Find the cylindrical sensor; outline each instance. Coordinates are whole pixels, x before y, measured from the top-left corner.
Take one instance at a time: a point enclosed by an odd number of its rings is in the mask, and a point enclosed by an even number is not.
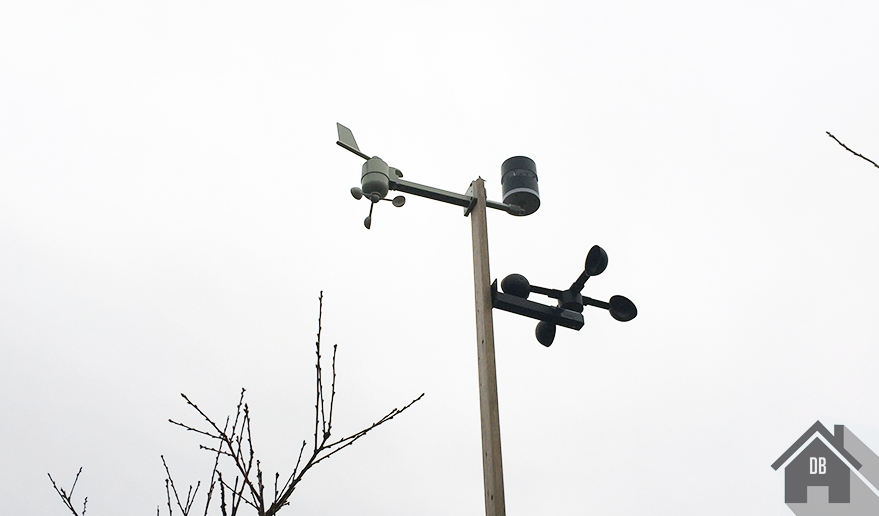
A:
[[[378,194],[378,200],[385,198],[389,190],[389,168],[386,162],[376,156],[367,160],[362,167],[361,187],[363,192],[371,200],[374,194]]]
[[[503,203],[521,208],[524,212],[516,214],[521,216],[533,214],[540,207],[540,201],[535,162],[529,158],[522,156],[508,158],[502,165],[502,181]]]

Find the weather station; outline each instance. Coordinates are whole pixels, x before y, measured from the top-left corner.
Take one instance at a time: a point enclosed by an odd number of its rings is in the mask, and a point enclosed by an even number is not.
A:
[[[625,322],[634,319],[638,313],[634,303],[622,296],[612,296],[607,303],[581,295],[587,280],[604,272],[608,263],[607,253],[600,246],[593,246],[587,255],[584,271],[566,291],[533,286],[520,274],[508,275],[501,283],[501,293],[490,277],[486,214],[487,208],[501,210],[515,216],[526,216],[538,211],[540,203],[536,165],[530,158],[518,156],[507,159],[501,166],[502,202],[487,200],[483,178],[479,178],[471,183],[465,194],[459,194],[403,180],[403,173],[377,156],[370,156],[360,150],[350,129],[337,123],[338,145],[365,160],[361,170],[361,186],[350,189],[354,199],[366,199],[370,204],[368,215],[363,222],[367,230],[372,227],[374,206],[383,200],[390,201],[394,207],[402,207],[407,200],[401,195],[387,200],[390,191],[398,191],[463,207],[465,216],[471,217],[476,309],[477,340],[485,504],[486,516],[504,516],[505,512],[492,311],[495,308],[539,320],[535,333],[538,341],[547,348],[553,343],[557,326],[578,330],[584,326],[583,311],[586,305],[606,309],[614,319]],[[531,293],[544,295],[557,301],[555,306],[541,304],[528,299]]]

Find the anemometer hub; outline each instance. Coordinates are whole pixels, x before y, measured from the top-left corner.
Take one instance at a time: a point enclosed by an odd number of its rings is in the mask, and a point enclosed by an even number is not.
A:
[[[501,169],[502,175],[501,179],[503,195],[501,202],[519,207],[522,211],[513,215],[523,216],[532,214],[540,207],[540,201],[535,161],[523,156],[510,157],[502,163]]]
[[[580,292],[573,291],[569,289],[570,290],[563,291],[559,299],[559,306],[565,309],[577,312],[582,312],[584,308],[583,298]]]

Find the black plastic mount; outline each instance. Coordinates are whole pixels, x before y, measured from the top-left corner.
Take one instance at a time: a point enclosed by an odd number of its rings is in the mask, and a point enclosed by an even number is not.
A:
[[[581,313],[556,306],[549,306],[498,291],[496,279],[491,285],[492,303],[493,307],[502,310],[539,320],[544,321],[575,330],[580,330],[584,324],[584,319]]]

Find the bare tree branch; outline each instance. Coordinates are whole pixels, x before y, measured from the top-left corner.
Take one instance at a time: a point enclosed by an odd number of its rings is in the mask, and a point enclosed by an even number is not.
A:
[[[209,440],[198,448],[214,452],[214,463],[205,498],[204,516],[208,515],[214,490],[218,488],[220,492],[220,513],[224,516],[236,516],[242,503],[254,509],[259,516],[274,516],[289,503],[290,497],[306,473],[313,467],[351,445],[371,431],[402,413],[423,397],[423,393],[401,408],[395,408],[370,425],[354,433],[336,440],[331,440],[336,390],[336,367],[337,345],[333,346],[330,389],[328,398],[325,392],[321,347],[323,292],[319,298],[318,332],[315,347],[315,386],[314,441],[310,456],[304,459],[307,441],[303,439],[295,465],[283,486],[279,489],[280,472],[275,473],[273,497],[270,502],[266,499],[264,473],[254,448],[249,407],[244,398],[246,391],[242,387],[234,418],[227,416],[223,429],[195,403],[184,394],[180,394],[185,401],[204,421],[199,427],[168,419],[170,423]],[[184,516],[189,516],[201,485],[189,486],[185,499],[181,498],[164,457],[160,456],[166,473],[166,502],[169,516],[174,516],[174,504]],[[67,508],[76,516],[85,516],[87,497],[83,503],[82,514],[76,512],[71,498],[82,468],[80,468],[69,494],[57,485],[49,474],[50,481]],[[230,461],[235,474],[231,485],[223,476],[222,469],[227,468]],[[160,516],[160,505],[156,515]]]
[[[73,505],[72,498],[75,487],[82,470],[81,466],[77,474],[68,494],[63,488],[59,488],[53,478],[48,474],[53,487],[67,508],[71,511],[74,516],[85,516],[88,497],[84,497],[82,512],[78,513]]]
[[[242,502],[256,510],[259,516],[272,516],[289,503],[289,498],[305,475],[311,468],[354,443],[368,433],[406,410],[423,397],[423,393],[401,408],[395,408],[381,418],[362,430],[336,440],[331,440],[336,390],[336,358],[338,346],[333,345],[330,391],[326,396],[321,351],[323,292],[319,298],[319,312],[317,338],[315,344],[315,385],[314,440],[310,456],[303,460],[306,441],[302,442],[296,462],[291,473],[282,487],[278,488],[280,473],[275,473],[274,490],[271,503],[266,499],[263,472],[260,461],[256,456],[253,444],[249,407],[244,401],[245,390],[242,389],[234,420],[227,418],[226,426],[222,429],[203,411],[185,395],[181,394],[184,399],[207,423],[208,428],[201,428],[169,420],[173,424],[214,441],[213,445],[201,443],[200,448],[216,453],[215,473],[220,490],[222,515],[227,516],[226,489],[232,496],[231,515],[235,515]],[[228,457],[237,472],[233,486],[225,481],[219,471],[219,457]],[[192,506],[187,498],[187,507]]]
[[[162,454],[161,459],[166,472],[166,489],[167,501],[169,509],[169,514],[172,514],[170,495],[172,491],[177,505],[184,516],[188,516],[194,502],[201,483],[197,483],[194,489],[192,485],[189,486],[185,504],[181,503],[179,496],[168,466]],[[206,511],[210,501],[210,494],[208,494],[208,501],[206,505]],[[212,474],[211,482],[215,481]],[[214,487],[211,484],[211,489]]]
[[[853,154],[869,162],[875,166],[875,167],[879,168],[879,164],[866,157],[855,151],[850,148],[829,132],[826,131],[826,134],[836,141],[840,145],[847,150]]]

